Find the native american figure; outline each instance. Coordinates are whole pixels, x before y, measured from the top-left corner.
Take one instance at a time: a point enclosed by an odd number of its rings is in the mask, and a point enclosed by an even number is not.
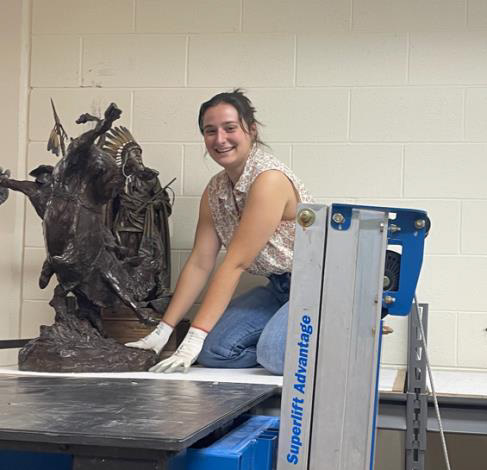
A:
[[[146,287],[146,293],[141,300],[149,301],[154,308],[162,313],[168,300],[170,284],[170,245],[168,219],[172,209],[171,199],[168,193],[170,183],[163,188],[160,184],[157,171],[144,166],[142,159],[142,149],[126,127],[115,127],[105,134],[103,150],[111,156],[120,170],[123,180],[123,188],[106,206],[106,223],[120,246],[124,250],[125,264],[132,277],[136,278],[138,283]]]

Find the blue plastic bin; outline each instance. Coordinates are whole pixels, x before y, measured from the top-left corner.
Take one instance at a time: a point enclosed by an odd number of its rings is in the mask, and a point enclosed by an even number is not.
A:
[[[169,470],[271,470],[275,468],[277,449],[279,418],[267,416],[252,416],[245,422],[209,446],[202,448],[189,448],[173,457],[169,462]]]

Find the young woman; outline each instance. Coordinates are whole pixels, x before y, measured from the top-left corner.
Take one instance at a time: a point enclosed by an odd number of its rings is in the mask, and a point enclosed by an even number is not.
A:
[[[259,363],[273,374],[282,374],[286,341],[290,275],[292,265],[296,210],[298,202],[310,202],[311,198],[301,183],[285,165],[264,150],[258,135],[258,122],[255,118],[255,109],[249,99],[239,90],[228,93],[220,93],[201,105],[198,121],[208,154],[224,169],[211,179],[202,195],[194,244],[191,254],[180,275],[170,304],[161,322],[153,332],[144,338],[127,346],[153,350],[158,354],[166,343],[173,329],[192,305],[209,280],[208,290],[185,338],[176,352],[149,370],[157,372],[187,371],[196,360],[205,367],[238,368],[256,367]],[[256,288],[232,300],[241,275],[245,271],[254,274],[267,276],[270,280],[266,286]],[[227,250],[222,263],[209,279],[222,244]]]

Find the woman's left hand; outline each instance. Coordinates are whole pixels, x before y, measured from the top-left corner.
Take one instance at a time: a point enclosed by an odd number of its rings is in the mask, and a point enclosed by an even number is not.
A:
[[[198,328],[191,327],[188,332],[185,338],[173,355],[157,364],[148,370],[151,372],[165,373],[180,372],[186,373],[197,358],[202,349],[207,333],[204,331]]]

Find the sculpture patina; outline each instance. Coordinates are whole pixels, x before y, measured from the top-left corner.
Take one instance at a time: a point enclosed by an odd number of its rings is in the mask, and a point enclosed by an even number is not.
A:
[[[168,219],[171,214],[172,205],[167,190],[172,181],[162,189],[158,176],[158,172],[143,165],[141,148],[127,128],[117,126],[106,133],[103,148],[115,161],[121,172],[123,179],[123,188],[108,204],[106,210],[106,223],[119,245],[124,248],[125,263],[132,276],[137,278],[137,284],[144,286],[146,292],[142,299],[148,301],[152,307],[159,311],[164,310],[167,302],[170,283],[170,245]]]
[[[0,170],[0,204],[7,199],[9,189],[22,192],[28,197],[42,221],[47,256],[42,268],[39,280],[40,287],[45,288],[54,274],[58,282],[50,304],[56,312],[55,323],[51,326],[42,326],[39,337],[29,342],[19,353],[19,369],[24,370],[47,371],[127,371],[146,370],[156,362],[157,358],[153,352],[127,348],[113,339],[106,337],[101,318],[101,309],[129,308],[140,321],[146,324],[156,324],[168,303],[170,280],[170,261],[168,219],[171,212],[171,203],[167,188],[160,185],[157,171],[144,167],[141,156],[142,150],[126,128],[112,128],[112,123],[120,117],[122,111],[113,103],[106,109],[103,120],[89,114],[82,114],[76,123],[96,122],[96,127],[71,140],[66,150],[64,144],[65,132],[53,107],[56,124],[48,143],[48,149],[62,156],[56,166],[41,165],[30,173],[36,181],[20,181],[11,179],[9,171]]]

